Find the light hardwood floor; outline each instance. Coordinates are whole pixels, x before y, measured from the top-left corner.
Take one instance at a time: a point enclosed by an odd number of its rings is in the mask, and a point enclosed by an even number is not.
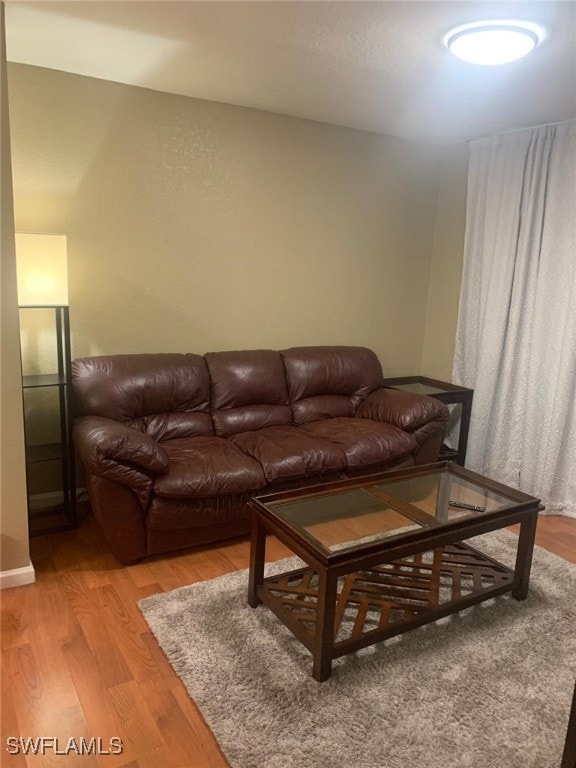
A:
[[[249,546],[247,540],[235,540],[222,545],[187,551],[183,554],[151,558],[134,566],[122,567],[109,552],[94,522],[88,516],[76,531],[32,539],[32,557],[37,575],[37,583],[0,592],[2,616],[1,639],[2,667],[0,764],[8,768],[43,768],[85,766],[89,768],[226,768],[227,764],[204,721],[156,643],[136,604],[142,597],[215,577],[248,566]],[[50,750],[43,756],[6,753],[6,738],[19,737],[58,736],[61,751],[71,738],[102,737],[102,747],[108,747],[111,736],[122,738],[122,755],[56,755]],[[576,519],[555,516],[540,518],[536,543],[576,564]],[[269,559],[277,559],[292,554],[276,541],[269,542]]]

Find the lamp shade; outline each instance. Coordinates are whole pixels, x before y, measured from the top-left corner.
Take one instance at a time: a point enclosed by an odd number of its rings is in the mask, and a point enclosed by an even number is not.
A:
[[[16,233],[16,249],[18,302],[20,306],[41,306],[68,305],[67,248],[66,236],[58,234],[38,234]]]

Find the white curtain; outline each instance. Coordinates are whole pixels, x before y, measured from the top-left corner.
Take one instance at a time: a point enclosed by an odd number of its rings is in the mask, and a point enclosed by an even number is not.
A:
[[[464,263],[453,377],[455,382],[475,389],[466,466],[541,498],[548,514],[563,514],[576,517],[576,120],[471,142]]]

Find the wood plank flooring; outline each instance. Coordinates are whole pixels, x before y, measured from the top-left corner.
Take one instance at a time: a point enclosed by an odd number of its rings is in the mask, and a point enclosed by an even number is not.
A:
[[[122,567],[109,552],[95,523],[88,516],[76,531],[32,539],[32,557],[37,576],[37,583],[0,592],[2,617],[1,636],[1,725],[0,764],[6,768],[101,768],[226,768],[227,764],[202,717],[159,648],[136,605],[142,597],[248,567],[249,541],[239,540],[169,556],[151,558],[134,566]],[[68,755],[58,755],[50,748],[42,755],[8,754],[6,738],[42,736],[58,737],[58,750],[66,751],[70,738],[101,739],[99,746],[110,751],[110,738],[122,739],[123,754],[76,755],[73,747]],[[576,564],[576,519],[553,516],[540,518],[536,543]],[[276,541],[270,539],[267,552],[271,560],[288,556],[292,553]]]

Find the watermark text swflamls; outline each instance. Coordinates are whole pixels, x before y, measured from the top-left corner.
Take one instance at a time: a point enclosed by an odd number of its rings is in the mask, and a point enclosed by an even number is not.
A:
[[[58,755],[68,755],[72,754],[83,755],[123,755],[123,741],[118,737],[111,737],[108,741],[98,736],[87,739],[83,737],[63,739],[51,736],[41,736],[37,737],[7,737],[5,750],[12,755],[22,754],[27,755],[44,755],[51,753]]]

